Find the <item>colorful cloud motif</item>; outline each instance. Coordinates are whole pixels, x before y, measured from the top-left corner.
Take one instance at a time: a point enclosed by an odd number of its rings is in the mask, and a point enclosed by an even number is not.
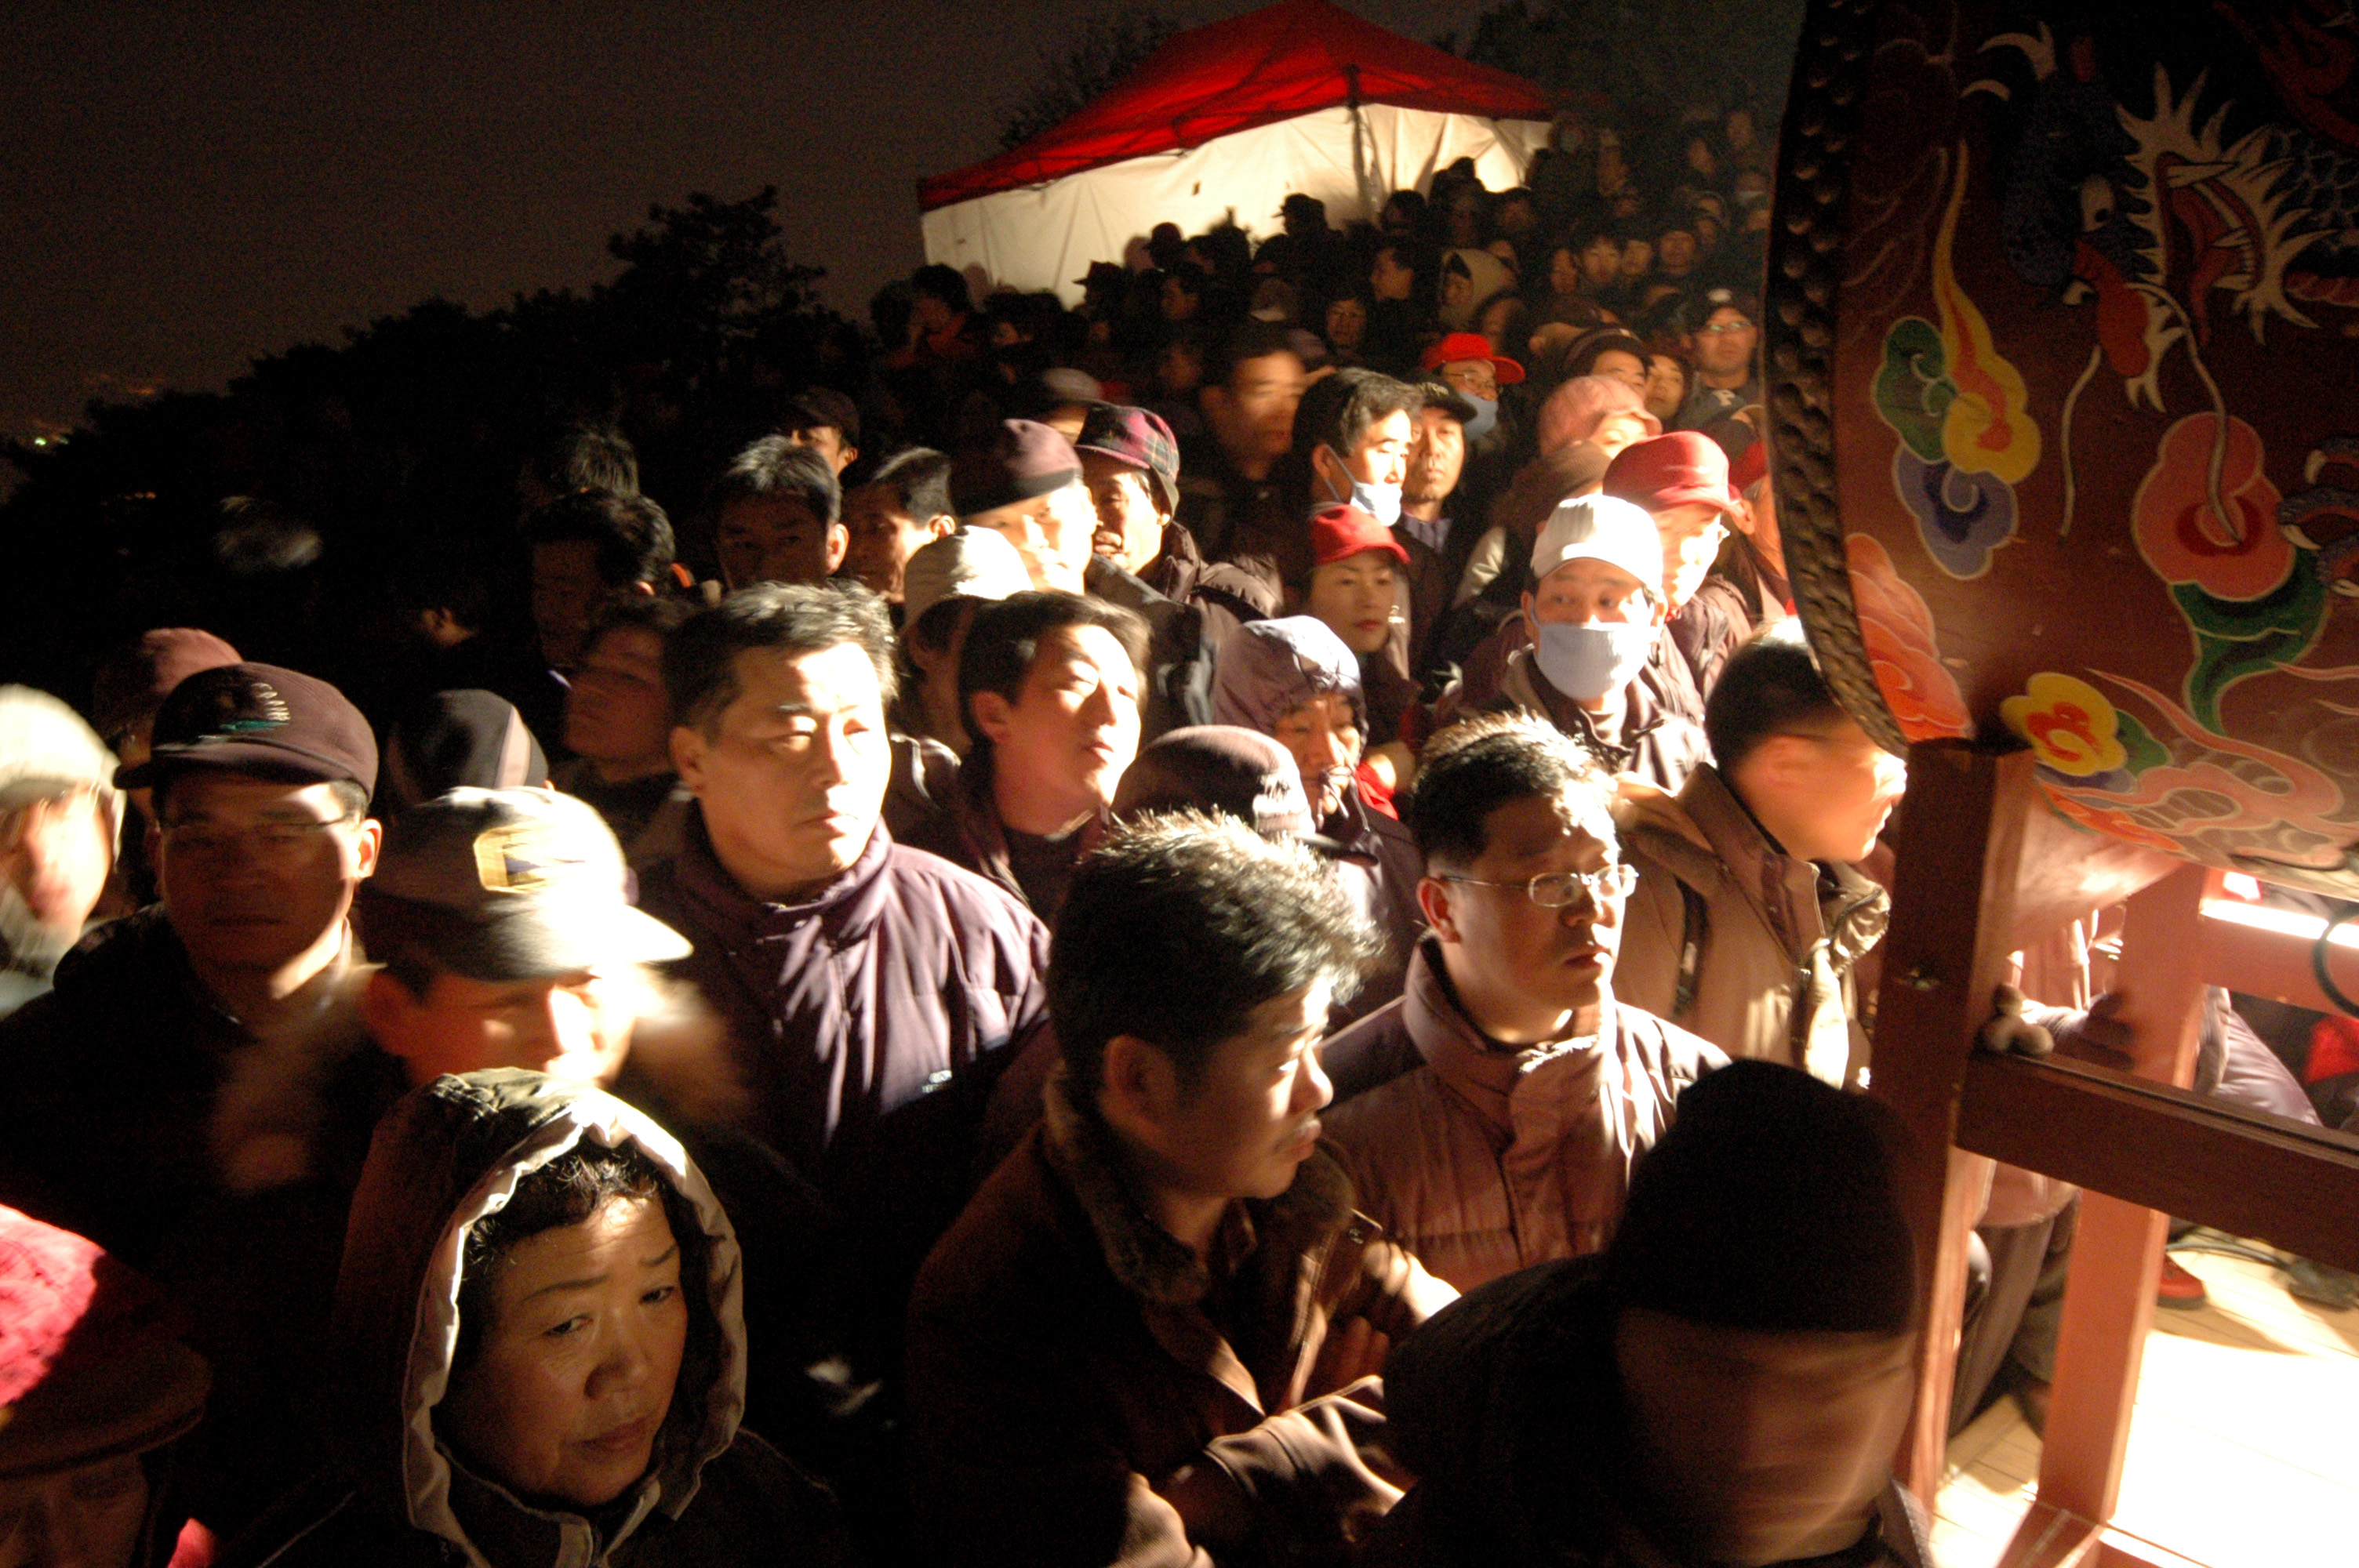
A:
[[[2001,721],[2032,746],[2041,764],[2073,777],[2083,778],[2125,768],[2129,755],[2120,738],[2117,717],[2112,703],[2093,687],[2074,676],[2052,672],[2032,676],[2025,695],[2007,698],[2001,705]]]
[[[2133,530],[2141,555],[2158,576],[2172,585],[2190,584],[2215,599],[2242,601],[2262,599],[2282,586],[2293,566],[2296,549],[2277,524],[2282,495],[2263,471],[2264,451],[2259,434],[2246,421],[2229,416],[2223,434],[2218,415],[2206,412],[2180,418],[2166,431],[2133,500]]]
[[[1930,611],[1915,589],[1901,579],[1883,543],[1872,535],[1855,533],[1846,538],[1846,554],[1856,616],[1868,658],[1882,696],[1904,735],[1912,741],[1972,735],[1974,729],[1954,678],[1940,659]]]
[[[1942,461],[1942,423],[1957,391],[1947,376],[1947,360],[1937,328],[1920,318],[1907,317],[1895,321],[1885,338],[1885,363],[1875,383],[1872,395],[1881,418],[1899,438],[1905,448],[1928,463]]]
[[[2297,552],[2297,567],[2276,589],[2256,600],[2239,601],[2214,598],[2191,582],[2174,585],[2169,592],[2187,620],[2195,643],[2196,658],[2184,681],[2183,693],[2194,719],[2216,733],[2223,732],[2221,701],[2228,689],[2241,681],[2299,661],[2316,643],[2325,625],[2328,597],[2310,551]]]
[[[1991,570],[1993,552],[2015,537],[2018,517],[2012,487],[1990,476],[1966,473],[1946,461],[1928,464],[1905,445],[1895,450],[1893,468],[1896,492],[1917,523],[1920,541],[1935,562],[1946,574],[1965,581],[1979,578]]]

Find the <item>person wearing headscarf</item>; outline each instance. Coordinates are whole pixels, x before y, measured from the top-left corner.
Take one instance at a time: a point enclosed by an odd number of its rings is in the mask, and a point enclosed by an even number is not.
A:
[[[1294,755],[1321,834],[1344,847],[1342,878],[1361,914],[1375,924],[1386,938],[1387,953],[1337,1022],[1360,1016],[1397,998],[1422,922],[1416,889],[1423,870],[1413,840],[1396,816],[1369,804],[1362,760],[1369,730],[1359,658],[1325,622],[1306,615],[1246,623],[1221,651],[1216,667],[1213,706],[1215,723],[1240,726],[1277,739]]]

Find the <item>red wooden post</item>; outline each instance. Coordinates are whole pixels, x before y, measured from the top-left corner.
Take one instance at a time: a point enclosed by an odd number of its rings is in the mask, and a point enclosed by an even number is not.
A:
[[[2082,1197],[2060,1327],[2055,1385],[2044,1436],[2038,1495],[2041,1502],[2092,1521],[2107,1521],[2115,1507],[2147,1335],[2152,1317],[2169,1217],[2091,1191]],[[2130,899],[2118,980],[2136,1033],[2136,1074],[2182,1087],[2192,1081],[2204,981],[2194,957],[2201,946],[2203,870],[2190,865]]]
[[[1990,1014],[1992,991],[2002,979],[2014,933],[2013,906],[2025,820],[2033,788],[2030,753],[2000,754],[1951,741],[1911,747],[1908,792],[1897,849],[1892,923],[1886,939],[1870,1090],[1898,1112],[1912,1134],[1901,1176],[1902,1195],[1916,1242],[1925,1325],[1919,1354],[1917,1402],[1896,1468],[1901,1479],[1929,1509],[1940,1483],[1962,1310],[1967,1236],[1987,1192],[1990,1161],[1954,1148],[1961,1079],[1976,1032]]]

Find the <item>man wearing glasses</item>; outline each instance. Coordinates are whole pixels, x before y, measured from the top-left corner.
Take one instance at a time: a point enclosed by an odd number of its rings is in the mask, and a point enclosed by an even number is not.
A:
[[[1669,1124],[1680,1091],[1727,1058],[1702,1039],[1615,1000],[1611,984],[1633,872],[1621,859],[1610,813],[1614,784],[1574,741],[1533,714],[1483,716],[1443,732],[1428,746],[1405,816],[1426,864],[1418,892],[1430,931],[1416,949],[1402,998],[1332,1039],[1324,1050],[1338,1104],[1324,1119],[1328,1139],[1353,1174],[1359,1206],[1436,1274],[1462,1291],[1527,1265],[1598,1251],[1612,1234],[1635,1162]]]
[[[1692,335],[1690,355],[1697,371],[1694,386],[1671,427],[1680,430],[1701,430],[1734,411],[1764,401],[1756,356],[1759,346],[1758,310],[1749,297],[1733,288],[1716,287],[1706,292],[1701,301],[1705,318]]]
[[[355,1164],[337,1153],[365,1149],[377,1113],[402,1092],[397,1063],[367,1049],[346,981],[355,958],[345,922],[357,885],[375,870],[380,828],[367,815],[378,759],[367,721],[332,686],[289,670],[243,662],[198,672],[176,687],[157,715],[148,759],[114,774],[115,786],[153,788],[160,903],[120,921],[61,966],[56,986],[0,1025],[0,1201],[89,1237],[163,1284],[192,1316],[192,1340],[215,1365],[215,1401],[190,1454],[186,1484],[200,1518],[222,1536],[244,1525],[301,1465],[299,1429],[292,1415],[301,1348],[325,1324]]]

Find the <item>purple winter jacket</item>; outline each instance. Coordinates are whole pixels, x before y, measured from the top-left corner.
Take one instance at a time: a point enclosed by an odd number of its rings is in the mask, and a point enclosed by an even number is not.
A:
[[[973,1182],[972,1135],[995,1078],[1032,1031],[1045,1027],[1049,934],[1038,919],[995,886],[935,856],[895,844],[881,822],[853,866],[810,903],[787,907],[746,895],[716,860],[698,810],[681,855],[646,874],[640,905],[689,937],[696,950],[670,971],[695,983],[729,1028],[729,1048],[745,1098],[737,1126],[769,1144],[853,1216],[912,1228],[911,1246],[931,1239],[921,1232],[952,1217]]]

